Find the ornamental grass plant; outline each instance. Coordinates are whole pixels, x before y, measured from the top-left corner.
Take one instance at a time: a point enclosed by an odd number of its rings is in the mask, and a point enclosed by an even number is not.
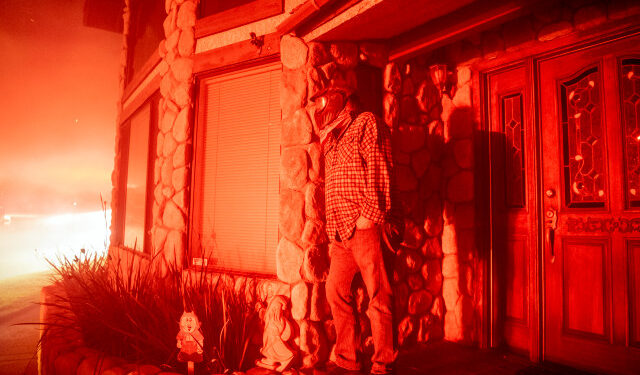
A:
[[[199,366],[207,372],[216,373],[228,373],[234,371],[243,371],[252,366],[258,354],[261,338],[262,324],[257,307],[265,302],[258,299],[255,280],[227,275],[214,275],[203,270],[184,271],[174,264],[168,264],[160,271],[160,259],[151,258],[147,267],[139,263],[113,259],[108,256],[88,255],[82,250],[80,255],[70,259],[63,258],[50,263],[55,271],[55,277],[64,291],[52,306],[64,312],[56,322],[80,333],[84,345],[110,355],[120,357],[132,363],[150,364],[177,371],[184,365],[177,361],[176,335],[179,329],[179,319],[184,310],[194,311],[201,322],[201,329],[204,336],[204,361]]]

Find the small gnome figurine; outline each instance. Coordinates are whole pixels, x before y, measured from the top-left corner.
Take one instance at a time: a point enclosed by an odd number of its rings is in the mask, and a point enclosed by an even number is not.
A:
[[[288,346],[287,342],[293,335],[292,326],[286,315],[288,302],[281,294],[273,297],[266,310],[264,318],[265,320],[265,325],[263,337],[263,346],[260,353],[265,357],[255,362],[257,366],[266,369],[281,372],[285,370],[294,358],[294,351]]]
[[[189,375],[194,373],[194,362],[201,362],[203,359],[203,335],[200,329],[200,323],[195,313],[184,311],[180,319],[180,330],[176,337],[177,341],[177,346],[180,350],[177,357],[178,361],[183,362],[187,362],[188,370]]]

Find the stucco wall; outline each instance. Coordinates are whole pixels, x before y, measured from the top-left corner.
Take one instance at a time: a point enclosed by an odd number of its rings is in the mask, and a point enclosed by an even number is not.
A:
[[[214,34],[205,36],[197,39],[196,48],[196,53],[200,53],[250,39],[250,33],[253,32],[259,36],[275,32],[276,27],[284,20],[285,20],[294,9],[306,1],[304,0],[284,0],[284,13],[256,21]]]

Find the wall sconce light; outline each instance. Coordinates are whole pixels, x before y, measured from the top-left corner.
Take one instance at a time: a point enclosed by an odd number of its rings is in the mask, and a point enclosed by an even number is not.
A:
[[[448,78],[448,74],[449,74],[448,70],[447,65],[443,64],[436,64],[429,67],[430,74],[432,81],[439,91],[441,95],[448,94],[449,85]]]

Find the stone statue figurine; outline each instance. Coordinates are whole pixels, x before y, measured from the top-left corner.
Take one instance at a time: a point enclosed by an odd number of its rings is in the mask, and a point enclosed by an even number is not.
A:
[[[264,316],[265,324],[263,339],[263,346],[260,353],[265,357],[255,362],[257,366],[266,369],[281,372],[288,368],[294,357],[294,352],[287,343],[293,337],[293,332],[292,325],[286,315],[288,307],[287,299],[283,296],[277,294],[269,303]]]

